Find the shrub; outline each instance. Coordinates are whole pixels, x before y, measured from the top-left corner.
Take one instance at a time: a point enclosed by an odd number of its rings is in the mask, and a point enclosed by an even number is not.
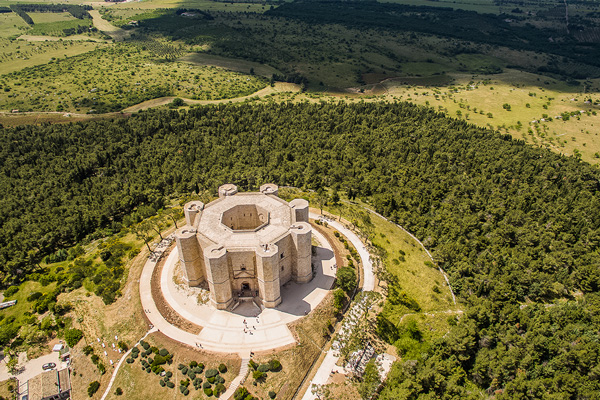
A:
[[[246,388],[242,386],[239,386],[234,393],[234,400],[245,400],[250,394]]]
[[[132,348],[132,353],[139,353],[140,351],[138,347],[136,346]]]
[[[94,350],[93,350],[92,346],[88,345],[86,345],[83,349],[83,351],[84,355],[88,356],[88,355],[92,354]]]
[[[97,364],[99,360],[99,356],[95,354],[94,353],[91,357],[91,361],[95,364]]]
[[[225,383],[225,379],[221,376],[219,375],[215,377],[214,378],[214,382],[218,384],[221,383],[219,384],[223,384]]]
[[[170,378],[173,375],[171,371],[167,371],[166,373],[166,377]]]
[[[347,267],[342,267],[338,269],[336,276],[337,276],[337,282],[338,286],[348,293],[352,292],[357,286],[355,270],[351,268]]]
[[[10,286],[9,288],[4,291],[4,296],[7,297],[7,298],[12,296],[18,292],[19,288],[18,286]]]
[[[218,367],[219,372],[221,373],[225,373],[227,372],[227,368],[225,364],[221,363]]]
[[[126,362],[129,364],[132,364],[135,360],[132,358],[127,358]]]
[[[35,301],[42,297],[44,295],[40,292],[33,292],[27,296],[27,301],[31,302],[34,301]]]
[[[174,383],[169,381],[169,382],[166,383],[167,387],[172,388],[174,388],[175,384]]]
[[[87,390],[89,398],[90,397],[91,397],[97,392],[100,387],[100,383],[98,381],[94,381],[90,383]]]
[[[127,351],[128,349],[128,348],[127,344],[123,341],[119,341],[118,344],[118,348],[122,350],[123,351]]]
[[[179,364],[178,367],[179,370],[183,370],[181,369],[185,368],[185,365],[181,364]]]
[[[165,381],[161,379],[159,382],[160,386],[162,387],[166,386],[166,382]]]
[[[266,380],[266,374],[263,372],[259,370],[253,372],[253,379],[256,381],[263,381],[265,378]]]
[[[208,380],[207,381],[212,384],[213,383],[215,383],[216,377],[210,377],[206,379]]]
[[[153,346],[150,349],[151,352],[157,354],[159,353],[159,349],[157,347]]]
[[[269,362],[269,367],[270,371],[272,371],[276,372],[281,370],[281,364],[278,360],[274,359]]]
[[[276,393],[273,391],[269,391],[269,393],[268,394],[271,399],[275,399],[276,397]]]
[[[206,388],[203,390],[206,396],[211,397],[213,394],[213,390],[209,388]]]
[[[208,369],[205,374],[206,377],[208,378],[213,377],[219,374],[218,370],[214,369]],[[184,373],[185,375],[185,372]]]
[[[143,342],[141,341],[140,343],[145,350],[147,350],[151,347],[150,346],[147,342]]]
[[[216,385],[213,392],[216,397],[220,396],[220,394],[224,393],[226,390],[225,386],[221,383],[220,383]]]
[[[255,361],[251,359],[249,362],[249,366],[253,369],[256,370],[258,366],[258,365]]]
[[[161,365],[166,364],[167,361],[164,356],[158,355],[157,354],[152,362],[153,365]],[[150,358],[148,361],[150,362]]]
[[[163,357],[165,357],[170,353],[165,349],[164,348],[159,351],[159,355]]]
[[[204,369],[205,365],[202,363],[198,363],[197,368],[201,370],[200,372],[202,372]]]
[[[187,367],[183,367],[185,368],[181,369],[181,371],[183,375],[187,375],[188,369]]]
[[[189,370],[188,373],[188,377],[192,380],[194,380],[196,378],[196,374],[191,370]]]
[[[204,389],[209,388],[211,388],[211,384],[208,382],[204,382],[202,385],[202,386]]]
[[[116,391],[115,389],[115,394],[119,396],[123,394],[123,390],[119,387],[117,387]]]
[[[80,341],[83,336],[83,332],[81,330],[77,329],[68,329],[65,333],[65,340],[67,343],[69,347],[73,347]]]
[[[198,365],[199,364],[195,361],[191,361],[190,363],[190,367],[193,368],[197,367]]]
[[[264,373],[269,371],[270,369],[269,364],[261,364],[258,368],[257,370]]]

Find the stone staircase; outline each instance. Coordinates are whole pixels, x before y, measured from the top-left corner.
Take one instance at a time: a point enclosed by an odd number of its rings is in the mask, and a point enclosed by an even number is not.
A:
[[[238,376],[234,378],[226,392],[222,395],[221,399],[226,400],[233,398],[234,393],[237,388],[244,383],[247,374],[249,369],[248,364],[250,360],[249,356],[247,357],[243,357],[241,361],[241,367]]]

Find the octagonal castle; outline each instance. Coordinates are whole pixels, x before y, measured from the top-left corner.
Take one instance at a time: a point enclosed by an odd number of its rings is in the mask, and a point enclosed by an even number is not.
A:
[[[208,285],[211,304],[218,309],[226,309],[238,298],[245,299],[252,298],[265,307],[275,307],[282,302],[280,287],[290,281],[305,283],[312,279],[311,251],[311,227],[308,222],[309,204],[305,199],[295,199],[288,203],[278,197],[278,187],[273,184],[262,185],[259,192],[238,193],[236,185],[227,184],[219,187],[219,198],[205,205],[199,201],[188,202],[184,207],[186,226],[176,231],[176,241],[185,281],[191,286]]]

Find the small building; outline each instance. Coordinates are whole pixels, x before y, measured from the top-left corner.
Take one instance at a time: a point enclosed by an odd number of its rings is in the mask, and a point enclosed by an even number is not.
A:
[[[30,379],[27,383],[28,400],[64,400],[70,398],[71,388],[70,374],[68,368],[65,368],[59,371],[55,370],[44,372]]]

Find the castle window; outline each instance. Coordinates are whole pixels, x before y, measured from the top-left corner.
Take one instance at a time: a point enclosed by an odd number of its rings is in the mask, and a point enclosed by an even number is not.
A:
[[[284,266],[282,266],[281,269],[281,271],[284,271]]]
[[[245,271],[246,269],[245,265],[244,267],[243,265],[241,268],[242,271]]]
[[[284,253],[281,253],[280,256],[281,259],[285,258],[284,257]]]

